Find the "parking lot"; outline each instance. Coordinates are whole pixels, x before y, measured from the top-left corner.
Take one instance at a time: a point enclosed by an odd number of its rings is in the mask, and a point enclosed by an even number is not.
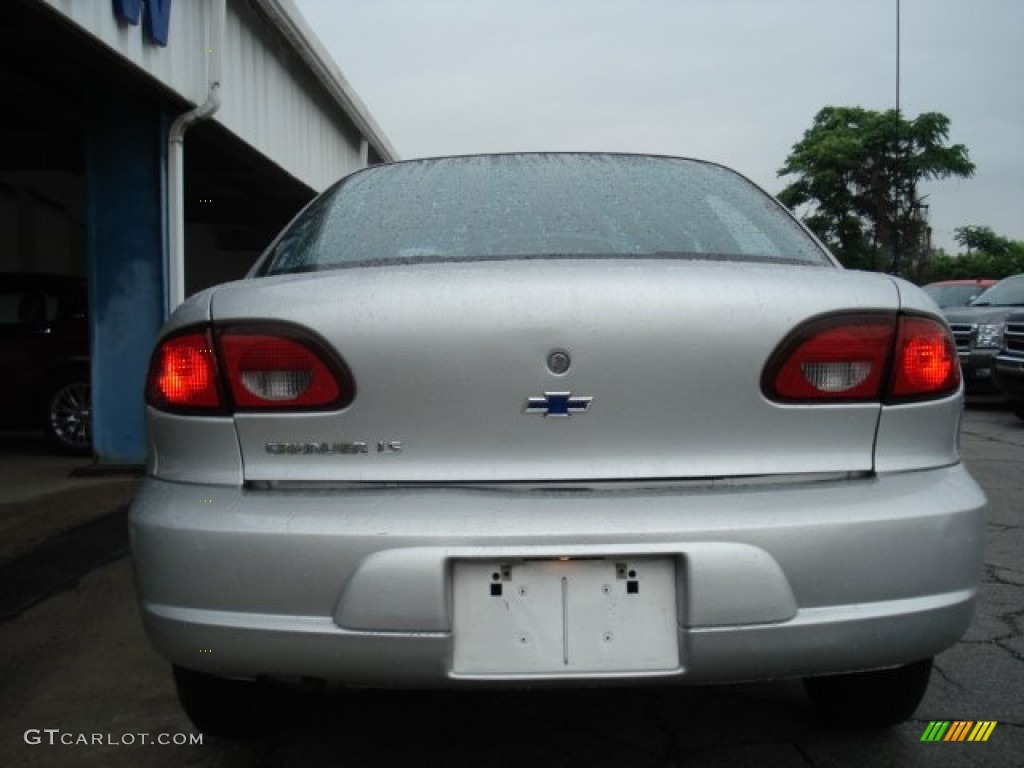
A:
[[[7,537],[0,590],[9,604],[12,591],[39,589],[40,600],[0,625],[1,764],[5,766],[276,766],[280,765],[553,766],[815,766],[1021,766],[1024,749],[1024,517],[1024,424],[1003,408],[986,407],[967,410],[961,439],[964,457],[991,500],[983,594],[973,627],[962,641],[939,657],[927,697],[913,720],[888,732],[842,731],[817,725],[796,682],[674,689],[493,692],[354,692],[339,696],[306,695],[289,699],[282,727],[247,744],[202,738],[178,709],[167,664],[148,647],[137,616],[121,518],[103,515],[107,529],[90,528],[100,566],[82,559],[79,569],[87,572],[47,587],[47,564],[74,545],[83,529],[73,527],[119,504],[109,479],[66,480],[67,465],[53,462],[60,494],[84,487],[94,498],[83,512],[67,494],[47,514],[73,517],[68,521],[27,519],[26,498],[0,500],[18,523],[3,522]],[[921,742],[926,726],[935,721],[996,721],[989,740],[982,743]],[[47,557],[39,557],[41,540],[62,536]],[[23,477],[46,463],[37,457],[18,472]],[[8,442],[4,465],[17,461]]]

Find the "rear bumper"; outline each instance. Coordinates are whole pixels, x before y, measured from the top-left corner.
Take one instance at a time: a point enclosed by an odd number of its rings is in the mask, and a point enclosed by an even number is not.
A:
[[[144,625],[157,650],[179,665],[229,676],[310,677],[345,684],[429,686],[499,683],[496,676],[459,676],[453,671],[452,564],[464,560],[516,561],[526,558],[669,558],[675,563],[679,667],[624,677],[684,683],[783,677],[890,666],[930,656],[953,644],[966,630],[973,612],[983,554],[984,495],[961,466],[828,482],[641,490],[522,491],[502,489],[387,488],[360,490],[256,491],[145,480],[131,513],[132,546]],[[563,681],[559,675],[538,675],[530,682]]]

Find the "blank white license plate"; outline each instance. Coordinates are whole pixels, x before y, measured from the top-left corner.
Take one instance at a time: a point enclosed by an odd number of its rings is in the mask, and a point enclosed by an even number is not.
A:
[[[679,665],[674,561],[664,558],[610,559],[593,560],[491,561],[461,561],[454,563],[453,586],[454,620],[454,673],[464,675],[520,676],[554,674],[607,674],[627,672],[675,670]]]

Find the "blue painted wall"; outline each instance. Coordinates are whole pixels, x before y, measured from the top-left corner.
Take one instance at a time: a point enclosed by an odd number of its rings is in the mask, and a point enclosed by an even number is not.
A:
[[[139,464],[145,460],[144,407],[144,384],[150,351],[164,319],[166,303],[166,231],[165,180],[168,116],[159,106],[132,99],[119,89],[119,93],[90,93],[87,138],[87,249],[91,306],[93,406],[94,451],[99,462],[109,464]]]

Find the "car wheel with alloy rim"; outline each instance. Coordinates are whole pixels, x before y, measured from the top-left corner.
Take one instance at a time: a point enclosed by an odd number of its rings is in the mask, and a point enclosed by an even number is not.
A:
[[[52,388],[46,400],[46,432],[52,443],[62,451],[75,454],[88,454],[92,447],[91,422],[91,386],[87,378],[74,377],[64,379]]]

